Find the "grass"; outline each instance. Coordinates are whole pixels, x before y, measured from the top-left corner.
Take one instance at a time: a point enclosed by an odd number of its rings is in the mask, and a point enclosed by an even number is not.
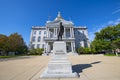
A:
[[[107,56],[116,56],[116,54],[110,53],[108,53],[103,55]],[[120,54],[117,55],[120,56]]]
[[[19,56],[0,56],[0,58],[12,58],[17,57]]]

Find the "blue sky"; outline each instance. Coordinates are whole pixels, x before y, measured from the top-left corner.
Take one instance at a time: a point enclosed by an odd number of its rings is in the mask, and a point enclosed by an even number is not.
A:
[[[0,0],[0,34],[10,35],[12,33],[17,32],[22,35],[27,45],[29,44],[30,33],[32,25],[33,26],[45,26],[46,21],[47,21],[49,16],[51,16],[50,20],[54,20],[54,19],[57,15],[58,11],[60,11],[62,16],[65,20],[72,20],[75,26],[88,26],[89,38],[92,41],[94,38],[94,33],[100,30],[106,26],[108,25],[120,23],[120,0]]]

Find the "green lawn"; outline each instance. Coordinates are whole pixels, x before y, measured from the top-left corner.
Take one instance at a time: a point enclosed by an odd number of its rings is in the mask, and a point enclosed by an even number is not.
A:
[[[112,54],[108,53],[110,54],[103,54],[106,56],[116,56],[116,54]],[[120,56],[120,54],[117,55]]]
[[[0,56],[0,58],[13,58],[18,56]]]

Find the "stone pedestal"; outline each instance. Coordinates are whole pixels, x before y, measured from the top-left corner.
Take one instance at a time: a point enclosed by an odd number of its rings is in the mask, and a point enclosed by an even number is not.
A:
[[[62,77],[64,78],[67,77],[65,78],[70,77],[78,77],[77,73],[73,73],[72,70],[72,66],[68,59],[67,60],[66,53],[66,43],[63,41],[56,41],[55,43],[54,41],[53,48],[53,54],[55,55],[53,55],[51,60],[48,64],[47,68],[44,73],[39,77],[44,78],[61,78]]]

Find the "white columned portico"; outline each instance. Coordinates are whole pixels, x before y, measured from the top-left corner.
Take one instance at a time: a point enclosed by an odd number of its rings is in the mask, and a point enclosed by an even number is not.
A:
[[[75,45],[74,41],[75,43],[74,32],[74,27],[72,22],[71,21],[67,21],[63,19],[60,15],[60,12],[57,17],[56,17],[54,21],[47,21],[46,25],[47,33],[47,38],[45,39],[46,41],[47,47],[46,45],[47,51],[48,52],[50,53],[54,51],[52,51],[53,45],[53,43],[57,40],[60,27],[60,23],[62,22],[62,24],[64,27],[64,32],[62,36],[63,38],[62,37],[63,40],[61,41],[65,41],[65,44],[67,42],[68,43],[66,47],[67,51],[67,53],[71,52],[75,52]]]

